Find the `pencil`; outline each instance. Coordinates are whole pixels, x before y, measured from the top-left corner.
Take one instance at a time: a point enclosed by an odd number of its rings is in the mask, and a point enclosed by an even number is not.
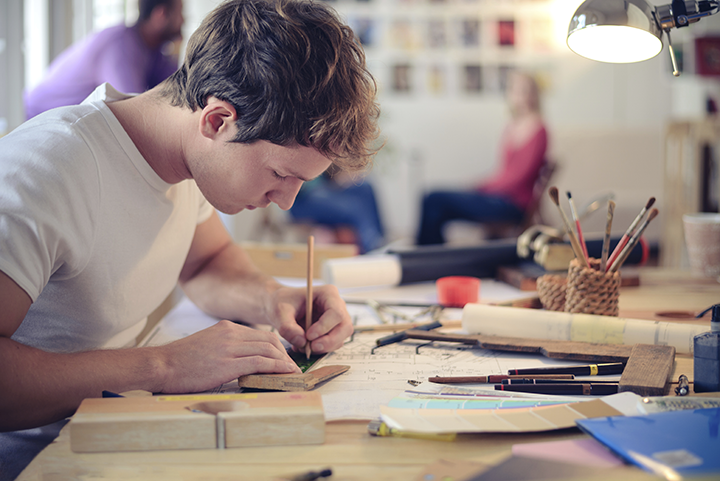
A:
[[[497,375],[475,376],[455,376],[447,377],[437,376],[429,378],[428,381],[436,383],[447,384],[478,383],[497,383],[507,379],[546,379],[569,380],[575,379],[573,374],[540,374],[538,375]]]
[[[514,369],[508,370],[508,375],[537,374],[563,374],[588,375],[621,374],[626,364],[618,361],[617,363],[603,363],[586,365],[572,366],[565,366],[541,368],[536,368]]]
[[[570,191],[567,191],[566,193],[570,207],[572,217],[575,223],[578,238],[578,242],[582,249],[584,255],[587,260],[589,257],[580,222],[574,202]]]
[[[580,262],[583,267],[588,267],[588,263],[584,256],[582,249],[579,244],[568,219],[561,207],[559,203],[559,193],[557,187],[552,186],[549,190],[549,196],[558,209],[562,219],[566,232],[567,233],[573,250],[576,257]]]
[[[314,236],[310,235],[307,240],[307,286],[306,307],[305,332],[307,333],[312,324],[313,294],[313,279],[314,245]],[[305,350],[306,358],[309,359],[311,354],[311,343],[306,338]]]
[[[609,252],[612,223],[614,214],[615,204],[614,200],[608,200],[608,210],[606,222],[606,226],[605,233],[603,241],[601,259],[600,272],[606,272],[607,268],[607,264]]]
[[[656,208],[651,210],[647,218],[623,249],[622,251],[615,261],[610,267],[609,272],[615,272],[620,268],[627,258],[638,242],[644,231],[652,220],[658,215],[659,212]]]
[[[633,221],[622,237],[610,256],[607,266],[607,270],[611,269],[616,259],[620,254],[630,238],[633,234],[635,229],[650,208],[655,202],[655,197],[651,197],[643,208]]]
[[[618,393],[619,389],[619,384],[602,384],[592,383],[570,384],[565,383],[563,384],[526,384],[516,385],[496,384],[494,390],[542,394],[575,395],[601,395]]]

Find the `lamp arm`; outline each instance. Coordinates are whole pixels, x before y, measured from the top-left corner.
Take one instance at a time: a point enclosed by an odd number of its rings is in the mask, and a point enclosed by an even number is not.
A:
[[[720,9],[720,1],[716,0],[702,0],[698,1],[692,0],[673,0],[671,4],[656,7],[655,15],[662,30],[666,32],[673,28],[677,28],[686,27],[698,21],[702,18],[716,14]]]

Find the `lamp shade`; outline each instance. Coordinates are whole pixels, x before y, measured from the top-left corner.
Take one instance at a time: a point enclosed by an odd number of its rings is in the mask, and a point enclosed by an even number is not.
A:
[[[662,49],[662,32],[655,15],[654,7],[645,0],[586,0],[576,11],[570,23],[567,40],[568,47],[577,54],[593,60],[615,63],[627,63],[647,60],[657,55]]]

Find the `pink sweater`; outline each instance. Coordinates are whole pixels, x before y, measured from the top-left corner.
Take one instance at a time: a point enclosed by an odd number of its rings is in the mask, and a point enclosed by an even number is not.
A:
[[[528,207],[532,199],[534,184],[545,161],[545,157],[548,141],[546,128],[541,125],[536,132],[524,145],[514,146],[506,142],[501,146],[502,162],[500,168],[494,175],[477,186],[477,189],[484,193],[502,196],[523,210]]]

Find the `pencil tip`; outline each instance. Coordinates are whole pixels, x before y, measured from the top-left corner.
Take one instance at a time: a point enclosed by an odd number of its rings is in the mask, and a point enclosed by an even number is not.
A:
[[[655,197],[651,197],[648,201],[646,205],[646,209],[648,209],[654,204],[656,199]]]

